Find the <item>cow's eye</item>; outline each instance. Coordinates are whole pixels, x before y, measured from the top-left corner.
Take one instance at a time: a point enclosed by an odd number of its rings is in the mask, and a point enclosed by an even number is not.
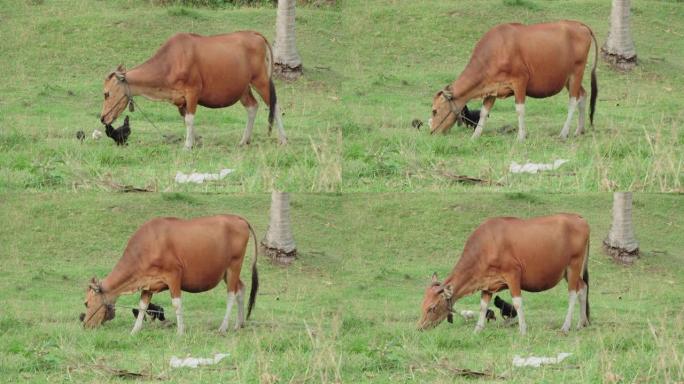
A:
[[[109,92],[105,92],[104,94],[104,98],[107,99],[109,96]]]
[[[432,116],[435,116],[437,111],[434,109],[432,111]]]

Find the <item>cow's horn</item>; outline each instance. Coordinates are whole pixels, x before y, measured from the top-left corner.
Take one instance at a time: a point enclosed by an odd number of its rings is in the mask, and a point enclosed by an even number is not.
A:
[[[453,98],[453,94],[450,90],[446,89],[443,92],[444,97],[448,100],[452,100]]]

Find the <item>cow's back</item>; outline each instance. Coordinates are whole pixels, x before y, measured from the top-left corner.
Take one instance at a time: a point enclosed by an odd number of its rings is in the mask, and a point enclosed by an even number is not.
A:
[[[588,237],[588,225],[584,219],[574,214],[559,214],[555,215],[526,219],[506,217],[489,219],[478,228],[479,233],[477,237],[481,243],[479,247],[486,250],[489,259],[496,269],[507,270],[519,270],[522,274],[522,289],[529,291],[540,291],[548,289],[556,285],[563,276],[566,268],[573,258],[584,254]]]
[[[145,223],[132,237],[126,252],[134,253],[142,269],[149,269],[167,271],[163,273],[180,273],[182,289],[189,292],[200,292],[213,288],[221,281],[228,266],[235,262],[242,263],[249,236],[248,223],[237,216],[229,215],[220,215],[187,220],[175,218],[158,218]]]
[[[559,22],[528,25],[513,23],[497,25],[488,31],[476,45],[469,66],[482,67],[483,63],[487,68],[477,68],[473,71],[486,71],[492,82],[508,83],[513,79],[523,79],[527,81],[527,95],[533,97],[545,97],[553,95],[562,90],[574,68],[578,65],[585,66],[592,40],[590,30],[581,23],[573,21],[559,21]]]

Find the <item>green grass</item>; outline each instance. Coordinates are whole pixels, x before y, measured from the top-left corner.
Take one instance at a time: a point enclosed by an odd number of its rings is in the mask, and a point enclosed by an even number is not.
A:
[[[74,137],[78,129],[89,135],[99,124],[103,76],[121,62],[131,68],[147,59],[172,34],[181,30],[208,34],[252,28],[273,39],[276,10],[272,6],[203,8],[165,7],[141,0],[100,1],[9,1],[0,5],[0,64],[4,73],[0,83],[0,191],[110,190],[111,182],[163,191],[268,192],[272,187],[293,191],[416,191],[453,190],[502,191],[510,190],[575,192],[621,190],[648,191],[681,191],[684,178],[684,119],[676,86],[684,82],[682,26],[684,11],[676,2],[655,1],[633,4],[632,26],[640,64],[634,72],[617,73],[601,62],[598,69],[599,93],[595,125],[583,136],[563,142],[556,138],[567,113],[567,94],[527,102],[528,140],[520,145],[514,135],[496,132],[505,124],[518,125],[511,98],[496,102],[483,137],[473,143],[468,129],[455,127],[448,135],[431,136],[410,126],[413,117],[427,121],[433,94],[455,78],[464,67],[477,40],[493,25],[506,21],[535,22],[565,18],[577,19],[591,25],[602,45],[607,35],[610,2],[594,0],[566,1],[515,0],[451,1],[346,1],[330,6],[297,6],[297,45],[305,66],[305,76],[293,83],[276,82],[290,144],[281,149],[275,135],[266,136],[266,107],[261,105],[252,146],[237,148],[247,116],[241,105],[219,110],[199,109],[195,126],[204,146],[189,153],[182,150],[182,143],[167,143],[162,135],[184,136],[185,128],[174,106],[138,98],[141,109],[159,128],[152,126],[139,110],[131,115],[133,131],[129,147],[119,149],[107,138],[80,144]],[[222,181],[199,185],[180,185],[173,182],[176,171],[216,172],[226,167],[237,171]],[[534,175],[508,173],[510,162],[551,162],[559,157],[570,160],[558,170]],[[484,185],[462,184],[449,175],[465,175],[486,180]]]
[[[495,103],[482,138],[470,141],[471,129],[454,127],[448,135],[430,136],[425,125],[419,132],[410,126],[416,117],[427,123],[434,94],[455,79],[464,68],[477,41],[492,26],[505,22],[531,23],[561,19],[577,19],[592,27],[601,46],[607,38],[610,2],[589,0],[574,1],[504,0],[460,1],[368,1],[350,0],[343,9],[343,24],[347,26],[350,54],[347,74],[351,81],[342,83],[342,99],[349,105],[352,116],[344,123],[343,189],[358,191],[472,190],[605,191],[611,190],[662,191],[682,190],[684,176],[682,114],[676,84],[684,82],[684,41],[680,27],[684,19],[684,9],[675,2],[632,3],[632,28],[640,65],[631,73],[617,73],[601,62],[597,71],[599,90],[594,126],[585,135],[562,142],[557,137],[567,116],[567,91],[546,99],[526,99],[526,118],[529,138],[522,144],[516,142],[515,131],[508,134],[496,132],[504,125],[518,126],[513,99],[500,99]],[[571,160],[557,171],[531,175],[510,174],[508,168],[512,161],[549,163],[559,158]],[[456,183],[444,174],[467,175],[493,182],[475,187]],[[481,102],[473,99],[471,108],[480,108]],[[589,69],[584,80],[585,88],[589,89]],[[589,63],[594,61],[593,47]]]
[[[119,308],[115,319],[96,330],[84,331],[77,320],[87,280],[94,275],[102,277],[112,269],[131,233],[149,217],[164,215],[188,217],[221,212],[237,213],[251,220],[260,239],[267,227],[269,194],[123,194],[81,193],[4,194],[0,199],[0,221],[13,225],[0,227],[3,278],[0,282],[0,376],[8,382],[103,382],[119,381],[102,367],[148,373],[175,382],[280,382],[461,382],[467,379],[453,375],[456,369],[489,370],[513,383],[544,382],[603,382],[615,374],[625,382],[675,382],[684,376],[684,314],[677,285],[684,279],[682,240],[684,202],[679,195],[635,194],[633,219],[643,257],[632,267],[618,266],[602,253],[600,244],[610,226],[611,195],[606,193],[573,195],[516,193],[504,194],[293,194],[291,217],[300,258],[289,268],[272,266],[263,256],[259,261],[261,288],[252,320],[239,332],[219,337],[216,331],[226,306],[223,287],[207,293],[183,295],[187,334],[178,338],[174,328],[146,323],[138,336],[128,336],[134,320],[128,308]],[[584,215],[591,225],[590,290],[592,326],[564,337],[559,331],[568,300],[564,283],[547,292],[525,295],[528,335],[520,338],[516,329],[491,322],[480,335],[472,335],[473,324],[458,318],[429,332],[415,331],[423,290],[434,270],[442,277],[451,270],[467,236],[485,217],[503,215],[531,216],[569,210]],[[517,370],[510,364],[514,355],[552,355],[565,351],[574,354],[561,365]],[[216,366],[197,369],[170,369],[170,356],[210,356],[218,352],[229,352],[231,356]],[[456,304],[456,309],[477,309],[479,297],[469,296]],[[163,292],[152,299],[171,311],[169,295]],[[129,306],[137,304],[137,295],[122,296],[118,305]]]
[[[174,106],[137,97],[141,109],[131,114],[132,133],[128,147],[118,149],[107,136],[97,142],[89,138],[93,129],[104,130],[98,121],[102,106],[102,87],[104,76],[121,62],[130,68],[148,59],[168,37],[178,31],[211,34],[243,29],[259,30],[272,40],[274,34],[276,9],[271,6],[235,8],[190,8],[157,6],[148,1],[123,0],[100,2],[79,0],[44,2],[16,1],[0,3],[0,63],[5,75],[0,78],[0,179],[0,190],[109,190],[107,181],[165,191],[269,191],[272,187],[301,191],[337,191],[341,184],[341,130],[338,124],[344,115],[342,104],[331,99],[339,79],[339,63],[335,63],[339,17],[336,7],[300,7],[297,14],[298,44],[307,67],[306,76],[296,83],[275,82],[290,145],[284,148],[277,145],[277,134],[267,137],[267,107],[262,103],[257,117],[252,145],[246,148],[237,147],[245,126],[246,112],[240,105],[218,110],[199,108],[195,122],[197,134],[203,136],[203,146],[191,152],[182,150],[183,143],[167,143],[162,135],[174,135],[184,139],[185,127]],[[235,172],[223,181],[200,185],[180,185],[173,183],[176,172],[216,172],[224,168],[235,168]],[[84,130],[88,138],[82,145],[75,139],[77,130]],[[145,119],[144,114],[155,123],[157,129]]]

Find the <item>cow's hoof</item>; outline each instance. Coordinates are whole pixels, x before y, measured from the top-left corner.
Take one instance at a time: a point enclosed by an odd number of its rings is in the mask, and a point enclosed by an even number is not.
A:
[[[250,144],[251,142],[251,140],[244,140],[244,139],[240,141],[239,146],[245,146]]]
[[[185,145],[183,148],[185,151],[190,151],[192,150],[192,146]]]
[[[279,144],[280,142],[280,145],[284,146],[288,144],[288,142],[286,138],[282,138],[284,139],[280,139]]]

